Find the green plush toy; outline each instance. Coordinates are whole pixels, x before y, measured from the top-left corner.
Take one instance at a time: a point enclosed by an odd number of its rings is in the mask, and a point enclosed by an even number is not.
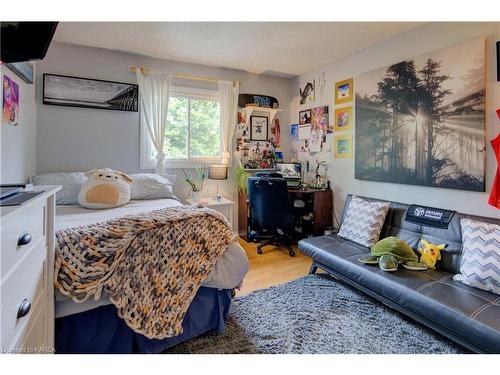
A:
[[[359,258],[358,260],[366,264],[378,264],[382,270],[391,272],[397,270],[400,263],[406,268],[410,270],[424,270],[428,268],[426,265],[418,262],[418,256],[406,242],[396,237],[387,237],[377,242],[372,248],[370,256]]]

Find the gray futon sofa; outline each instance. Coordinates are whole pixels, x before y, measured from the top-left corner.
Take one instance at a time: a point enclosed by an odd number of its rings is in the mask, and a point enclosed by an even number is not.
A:
[[[408,205],[390,201],[391,206],[387,215],[380,237],[396,236],[408,242],[412,248],[416,249],[421,238],[437,244],[446,243],[449,247],[442,251],[442,260],[437,263],[436,268],[423,271],[411,271],[401,268],[394,272],[385,272],[378,267],[363,264],[357,260],[359,256],[369,253],[370,249],[334,235],[314,237],[302,240],[298,244],[300,252],[313,258],[311,275],[319,268],[376,299],[475,352],[492,353],[500,353],[500,296],[486,291],[474,288],[453,280],[453,275],[459,273],[461,258],[461,230],[460,219],[466,217],[481,221],[500,223],[498,219],[471,216],[459,213],[455,214],[447,229],[438,229],[419,225],[405,221]],[[344,213],[350,202],[352,196],[348,195],[344,209]],[[363,198],[372,201],[377,199]]]

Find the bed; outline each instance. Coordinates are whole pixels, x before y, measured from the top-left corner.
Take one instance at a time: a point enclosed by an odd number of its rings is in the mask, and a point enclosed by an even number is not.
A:
[[[75,303],[56,291],[56,305],[55,348],[57,353],[159,353],[172,346],[212,330],[223,331],[229,312],[232,292],[242,281],[248,270],[248,262],[245,251],[235,241],[218,260],[211,272],[202,284],[191,304],[182,323],[183,331],[180,335],[160,340],[146,338],[129,328],[122,319],[118,317],[116,308],[104,294],[98,302],[90,299],[82,303]],[[101,210],[90,210],[77,205],[62,205],[56,207],[56,230],[97,223],[127,215],[181,205],[177,199],[152,199],[150,200],[133,200],[123,207]]]

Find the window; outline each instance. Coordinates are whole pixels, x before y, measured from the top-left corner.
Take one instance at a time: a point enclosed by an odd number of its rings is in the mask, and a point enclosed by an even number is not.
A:
[[[219,162],[222,154],[221,145],[221,136],[220,113],[217,91],[194,89],[172,88],[170,94],[164,145],[165,161],[166,168],[189,167],[202,162]],[[141,159],[141,168],[154,168],[156,151],[149,138],[147,132],[144,128],[140,135],[143,139],[143,153],[148,156]]]

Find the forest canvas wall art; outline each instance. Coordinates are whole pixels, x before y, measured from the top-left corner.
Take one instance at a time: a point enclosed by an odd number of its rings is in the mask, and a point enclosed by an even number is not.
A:
[[[360,75],[356,80],[355,126],[355,178],[359,179],[476,191],[485,191],[485,155],[486,151],[485,106],[485,42],[483,37]]]

